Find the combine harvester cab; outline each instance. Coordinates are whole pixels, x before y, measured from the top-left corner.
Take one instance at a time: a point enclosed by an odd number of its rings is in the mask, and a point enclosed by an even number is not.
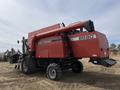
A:
[[[16,69],[20,69],[23,73],[28,74],[34,73],[38,68],[39,68],[46,71],[47,77],[52,80],[59,80],[62,75],[62,71],[68,69],[72,69],[73,72],[78,73],[82,72],[83,68],[83,64],[79,61],[79,59],[86,58],[90,58],[89,62],[92,62],[93,64],[107,66],[105,67],[109,67],[115,64],[116,62],[115,60],[111,59],[109,59],[109,46],[108,41],[105,35],[97,31],[95,31],[93,23],[91,20],[87,20],[89,21],[79,22],[73,23],[67,26],[64,25],[64,23],[60,24],[56,24],[52,26],[51,26],[32,32],[31,31],[28,35],[28,39],[23,38],[22,42],[23,44],[22,48],[23,52],[22,54],[17,61],[17,63],[15,67]]]

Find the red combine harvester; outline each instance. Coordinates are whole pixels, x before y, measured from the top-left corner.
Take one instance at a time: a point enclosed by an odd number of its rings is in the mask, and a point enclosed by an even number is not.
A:
[[[62,75],[62,71],[65,70],[71,69],[73,72],[78,73],[82,72],[83,70],[83,65],[79,60],[79,59],[86,58],[90,58],[89,62],[92,62],[93,64],[107,66],[105,67],[109,67],[115,64],[116,62],[115,60],[111,59],[109,59],[109,47],[107,39],[105,35],[97,31],[95,31],[93,23],[91,20],[87,20],[89,21],[79,22],[73,23],[67,26],[66,27],[64,23],[60,24],[57,24],[44,28],[38,30],[33,32],[30,32],[28,35],[28,39],[25,39],[23,36],[22,45],[22,50],[23,52],[20,56],[19,54],[19,59],[14,59],[14,63],[16,63],[15,68],[20,70],[21,71],[26,74],[30,74],[35,72],[38,70],[45,70],[48,78],[52,80],[58,80],[60,79]]]

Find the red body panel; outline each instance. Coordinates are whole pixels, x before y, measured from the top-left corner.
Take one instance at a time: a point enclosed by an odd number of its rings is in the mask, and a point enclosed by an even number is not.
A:
[[[83,32],[79,34],[76,34],[69,37],[81,37],[81,40],[77,40],[71,41],[72,51],[73,49],[74,55],[77,59],[78,58],[83,57],[87,58],[94,57],[102,57],[100,58],[104,57],[108,57],[109,55],[108,46],[108,42],[105,35],[96,31],[92,32]],[[106,51],[106,55],[105,53]]]
[[[28,35],[28,47],[29,45],[30,49],[34,49],[35,47],[32,48],[32,42],[34,38],[35,40],[36,35],[37,35],[41,33],[47,32],[55,29],[60,28],[60,24],[56,24],[45,28],[40,29],[36,31],[30,32]]]
[[[84,58],[97,57],[107,57],[109,56],[108,52],[109,54],[108,47],[108,43],[106,38],[105,35],[96,31],[92,32],[83,32],[78,34],[70,35],[69,37],[71,40],[70,45],[71,43],[72,50],[75,58],[81,58],[86,57]],[[53,37],[49,37],[38,40],[38,42],[36,44],[36,57],[39,58],[65,58],[66,55],[64,43],[63,44],[62,40],[60,36],[51,36]]]
[[[34,32],[29,33],[28,40],[28,44],[31,51],[33,51],[32,50],[36,52],[36,58],[65,58],[67,53],[66,50],[66,48],[63,42],[61,35],[59,35],[59,33],[66,32],[79,28],[84,27],[85,22],[79,22],[66,26],[68,27],[60,27],[60,24],[58,24],[42,29],[39,30]],[[74,56],[74,58],[88,58],[95,57],[100,58],[109,57],[108,44],[108,43],[107,39],[105,35],[99,32],[95,31],[91,32],[83,32],[75,34],[69,35],[71,48]]]
[[[68,27],[60,27],[60,24],[55,25],[41,29],[37,31],[29,33],[28,40],[28,44],[31,50],[31,51],[35,51],[35,45],[37,41],[38,40],[42,38],[44,38],[56,35],[60,33],[72,31],[72,30],[84,27],[84,25],[87,24],[85,23],[89,21],[85,21],[83,22],[77,22],[67,26]]]
[[[105,35],[101,33],[98,34],[99,38],[99,44],[101,48],[101,52],[100,53],[101,57],[105,57],[109,56],[109,45],[107,39]]]
[[[38,42],[36,44],[36,57],[39,58],[63,58],[64,56],[64,45],[62,41],[60,36],[52,36],[54,37],[49,37],[42,39],[38,40]],[[54,40],[58,40],[59,38],[59,41],[51,41]]]

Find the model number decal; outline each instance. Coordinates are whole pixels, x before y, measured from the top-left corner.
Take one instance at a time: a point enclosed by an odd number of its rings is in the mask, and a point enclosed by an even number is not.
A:
[[[95,39],[96,37],[96,35],[94,34],[90,34],[92,35],[87,35],[76,37],[70,38],[71,41],[84,40]]]
[[[92,35],[87,35],[75,37],[70,38],[71,41],[86,40],[93,39],[97,38],[96,37],[96,35],[94,34],[90,34]],[[38,45],[45,44],[58,41],[62,41],[62,39],[60,38],[50,38],[48,39],[39,40],[38,42]]]

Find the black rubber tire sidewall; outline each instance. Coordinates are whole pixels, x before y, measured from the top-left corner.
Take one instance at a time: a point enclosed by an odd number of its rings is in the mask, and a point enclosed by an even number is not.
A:
[[[83,66],[82,62],[78,61],[74,62],[73,61],[72,67],[72,71],[75,73],[79,73],[83,72]],[[76,68],[78,69],[75,69]]]
[[[24,74],[31,74],[36,72],[36,65],[35,61],[32,57],[28,56],[26,56],[22,61],[21,65],[22,71]],[[25,70],[23,65],[26,64],[27,70]]]
[[[46,72],[48,78],[52,80],[60,80],[62,76],[62,71],[59,65],[55,63],[52,63],[48,65]],[[49,71],[51,67],[52,69],[56,70],[56,77],[54,79],[49,76]]]

